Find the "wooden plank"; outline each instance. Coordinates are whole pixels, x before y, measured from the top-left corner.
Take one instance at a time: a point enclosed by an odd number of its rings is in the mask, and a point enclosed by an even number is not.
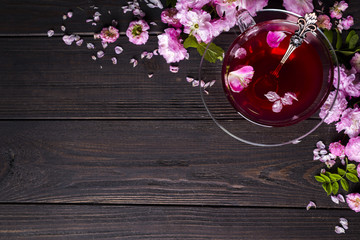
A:
[[[99,203],[122,204],[162,204],[256,206],[305,207],[310,200],[317,202],[319,206],[335,208],[346,206],[333,204],[320,185],[312,177],[324,167],[323,163],[313,161],[312,150],[319,139],[327,143],[334,140],[334,127],[324,126],[299,144],[274,149],[254,147],[236,141],[224,133],[211,121],[180,121],[4,121],[0,122],[0,162],[3,169],[0,173],[0,202],[43,203]],[[243,128],[243,133],[250,135],[255,133]],[[294,132],[283,133],[294,136]]]
[[[67,27],[69,31],[87,34],[100,31],[105,26],[111,24],[111,19],[116,19],[119,23],[121,32],[125,32],[130,21],[134,19],[131,13],[123,14],[121,6],[125,5],[125,1],[101,1],[101,4],[97,2],[98,11],[102,13],[101,20],[97,27],[85,22],[86,18],[91,18],[95,10],[89,7],[94,5],[94,2],[82,1],[74,3],[74,1],[66,0],[57,0],[55,1],[41,0],[35,2],[28,0],[20,0],[16,1],[6,0],[2,0],[0,11],[0,36],[19,35],[46,35],[47,30],[53,29],[60,34],[60,27],[63,23]],[[161,9],[151,9],[142,5],[146,15],[145,19],[148,21],[155,21],[159,25],[151,27],[151,32],[158,33],[165,27],[160,20]],[[360,5],[358,1],[350,1],[348,10],[344,13],[354,15],[355,24],[354,29],[360,29],[360,19],[356,13],[360,10]],[[280,1],[269,1],[268,8],[283,8]],[[74,12],[73,18],[63,21],[62,16],[70,10]],[[326,3],[329,7],[332,4]],[[111,14],[107,14],[109,10]]]
[[[307,211],[303,209],[241,208],[184,207],[170,206],[118,206],[78,205],[11,205],[0,205],[0,235],[2,239],[18,239],[35,240],[44,239],[48,240],[63,239],[193,239],[305,239],[334,239],[339,236],[334,232],[335,225],[339,225],[339,217],[346,217],[349,222],[349,228],[343,236],[347,239],[357,239],[360,233],[360,225],[357,214],[349,210],[328,211],[319,209]]]
[[[152,36],[146,47],[133,45],[124,37],[117,43],[125,49],[121,55],[117,56],[119,64],[113,65],[110,59],[115,56],[114,49],[116,45],[112,45],[105,49],[106,56],[96,61],[91,60],[91,56],[101,49],[99,40],[96,50],[89,50],[84,46],[66,46],[60,38],[0,38],[0,61],[2,65],[0,72],[0,93],[2,97],[0,101],[0,118],[132,118],[192,118],[206,115],[201,100],[198,88],[192,88],[190,84],[186,82],[186,76],[197,77],[200,58],[196,52],[192,52],[194,57],[190,61],[180,63],[180,71],[177,75],[169,72],[169,66],[161,56],[156,56],[151,60],[139,58],[143,50],[151,51],[157,48],[157,38]],[[138,58],[139,64],[135,69],[129,62],[132,57]],[[154,78],[148,79],[148,73],[154,73]],[[85,38],[86,41],[95,42],[90,38]]]

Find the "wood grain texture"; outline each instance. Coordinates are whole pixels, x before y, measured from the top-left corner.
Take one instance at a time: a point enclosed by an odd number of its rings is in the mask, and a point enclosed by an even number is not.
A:
[[[115,206],[37,205],[0,205],[0,239],[52,240],[59,239],[127,239],[228,239],[264,240],[273,239],[302,239],[306,240],[319,239],[357,239],[360,234],[360,224],[356,213],[346,210],[329,211],[316,209],[308,211],[301,209],[241,208],[178,207],[174,206]],[[334,231],[335,226],[339,224],[339,217],[347,217],[350,226],[345,235],[339,236]]]
[[[332,127],[324,126],[305,141],[298,144],[274,149],[254,147],[240,143],[226,135],[210,121],[187,121],[20,121],[0,122],[0,143],[2,155],[0,161],[7,168],[0,177],[0,202],[77,203],[146,204],[166,204],[248,206],[305,207],[310,200],[321,202],[321,207],[346,207],[333,204],[313,177],[323,167],[322,163],[312,161],[312,150],[319,139],[330,142],[334,131]]]

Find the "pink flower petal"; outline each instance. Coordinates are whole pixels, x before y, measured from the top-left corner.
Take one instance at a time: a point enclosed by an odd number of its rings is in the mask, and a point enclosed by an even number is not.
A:
[[[121,54],[123,52],[123,48],[119,46],[116,46],[114,49],[116,54]]]
[[[335,226],[335,231],[337,234],[341,234],[345,233],[345,232],[344,228],[337,226]]]
[[[280,97],[276,92],[270,91],[266,94],[265,93],[265,97],[271,102],[276,102],[274,101],[280,100]]]
[[[318,141],[316,144],[317,148],[320,149],[324,149],[325,148],[325,144],[321,141]]]
[[[67,19],[67,15],[64,14],[62,17],[63,20],[66,20]]]
[[[52,37],[54,34],[54,30],[50,29],[49,31],[48,29],[47,35],[48,37]]]
[[[65,44],[70,45],[75,41],[75,36],[73,35],[64,35],[63,38],[62,38],[65,43]]]
[[[266,40],[268,44],[271,48],[275,48],[279,46],[281,42],[286,36],[286,34],[284,32],[280,31],[269,31],[267,35],[267,36]]]
[[[186,77],[186,81],[190,83],[194,81],[194,78],[188,77]]]
[[[174,66],[170,65],[169,70],[170,68],[170,72],[175,73],[177,73],[179,71],[179,67],[178,66]]]
[[[235,52],[234,57],[235,55],[235,58],[241,59],[246,57],[247,53],[246,49],[244,48],[238,48]]]
[[[338,194],[337,197],[338,198],[340,202],[344,203],[345,202],[345,198],[342,196],[344,195]]]
[[[199,86],[199,81],[197,80],[195,80],[192,82],[192,86],[195,87]]]
[[[237,93],[241,91],[248,86],[252,79],[254,74],[254,70],[252,66],[247,66],[249,65],[241,67],[237,70],[233,71],[228,74],[228,80],[227,78],[230,87],[233,92],[237,92]]]
[[[339,200],[335,195],[334,197],[332,194],[331,199],[335,204],[339,204]]]
[[[81,46],[83,43],[83,39],[79,39],[81,40],[76,41],[76,44],[77,46]]]
[[[103,49],[104,49],[108,47],[108,43],[105,42],[101,42]]]
[[[282,110],[283,106],[283,105],[280,100],[277,100],[272,106],[272,111],[276,113],[278,113]]]
[[[67,13],[67,17],[70,18],[72,18],[73,14],[73,12],[72,11],[68,11]]]
[[[59,28],[61,28],[61,31],[65,32],[66,31],[66,27],[63,25]]]
[[[152,72],[151,74],[150,72],[148,75],[148,78],[152,78],[153,76]]]
[[[133,67],[136,67],[138,65],[138,61],[136,59],[132,58],[131,60],[130,58],[130,63],[134,64],[133,65]]]
[[[156,50],[153,50],[153,54],[156,55],[160,55],[158,53],[158,49],[154,49]]]
[[[347,230],[348,228],[348,220],[345,218],[341,218],[340,217],[339,222],[342,226],[343,228]]]
[[[115,64],[113,65],[117,64],[117,58],[116,57],[112,57],[111,59],[113,64]]]
[[[97,52],[97,56],[98,58],[102,58],[104,56],[104,52],[100,50],[100,51]]]
[[[149,52],[145,51],[143,52],[142,52],[140,56],[142,60],[148,53]]]
[[[87,43],[87,48],[90,49],[94,49],[95,48],[94,44],[90,43]]]
[[[212,80],[210,83],[209,87],[211,87],[215,84],[216,80]]]
[[[96,56],[92,55],[92,59],[95,61],[97,59]]]
[[[154,54],[152,52],[148,52],[150,53],[147,53],[146,57],[147,59],[151,59],[152,58]]]
[[[312,201],[310,201],[307,206],[306,209],[307,210],[308,210],[312,207],[316,208],[316,204]]]
[[[281,99],[283,105],[292,105],[293,100],[299,101],[298,100],[295,93],[290,92],[286,92],[288,93],[285,93],[284,97],[282,98]]]

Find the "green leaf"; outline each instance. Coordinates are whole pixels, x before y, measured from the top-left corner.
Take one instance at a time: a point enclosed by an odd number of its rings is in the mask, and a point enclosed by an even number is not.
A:
[[[185,39],[183,46],[184,45],[185,48],[194,47],[192,48],[197,48],[199,44],[194,36],[190,35]]]
[[[349,49],[353,49],[355,48],[357,43],[358,43],[359,37],[357,34],[356,34],[351,37],[348,47],[349,45]]]
[[[345,41],[346,45],[348,45],[350,49],[353,49],[356,45],[357,41],[358,43],[359,37],[354,30],[351,30],[347,36]]]
[[[356,31],[355,30],[351,30],[348,34],[346,38],[345,43],[348,45],[352,36],[355,35],[356,35]]]
[[[342,177],[338,174],[331,174],[330,177],[331,180],[334,181],[339,181]]]
[[[328,195],[330,195],[332,191],[332,185],[329,183],[323,183],[322,186],[325,191],[327,194]]]
[[[355,169],[348,169],[349,174],[350,173],[354,173],[353,174],[357,175],[357,170]]]
[[[342,176],[344,176],[346,173],[346,171],[340,168],[337,168],[338,174]]]
[[[348,164],[346,168],[348,169],[346,170],[351,170],[356,168],[356,165],[354,164]]]
[[[343,177],[340,181],[342,188],[346,191],[350,190],[349,189],[349,185],[347,181],[346,181]]]
[[[220,47],[213,43],[210,43],[209,47],[208,44],[204,43],[200,43],[197,48],[198,51],[200,55],[204,55],[204,57],[204,59],[212,63],[215,63],[217,59],[218,60],[222,61],[223,60],[224,50]],[[204,54],[205,50],[206,50],[205,56]],[[206,47],[208,46],[208,48]],[[207,51],[206,49],[207,48]]]
[[[333,31],[325,29],[323,30],[324,34],[329,41],[331,45],[333,41]]]
[[[355,174],[351,173],[347,173],[346,176],[346,178],[350,181],[355,183],[359,182],[359,180],[357,176]]]
[[[320,174],[320,176],[326,181],[324,182],[330,183],[331,182],[330,178],[323,174]]]
[[[337,34],[336,47],[337,51],[338,50],[341,48],[342,44],[342,40],[340,32],[337,30],[336,29]]]
[[[326,182],[324,178],[320,176],[314,176],[316,181],[320,182],[321,183],[325,183]]]
[[[339,186],[338,182],[333,182],[332,187],[332,192],[335,196],[338,192],[339,188]]]

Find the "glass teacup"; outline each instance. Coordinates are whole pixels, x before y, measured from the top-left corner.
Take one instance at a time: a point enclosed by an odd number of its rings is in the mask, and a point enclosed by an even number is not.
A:
[[[244,10],[239,17],[239,27],[233,29],[232,33],[236,33],[234,41],[230,33],[223,33],[213,41],[227,50],[219,72],[220,62],[211,67],[216,73],[208,72],[208,63],[202,61],[200,67],[199,78],[206,81],[216,74],[217,80],[221,79],[222,94],[227,96],[218,96],[220,86],[219,82],[209,90],[209,95],[204,94],[202,88],[201,92],[203,101],[211,117],[223,130],[238,140],[255,145],[266,146],[273,146],[296,143],[319,127],[322,122],[316,113],[328,97],[329,92],[333,88],[334,68],[338,65],[335,53],[331,45],[320,30],[307,33],[302,44],[294,50],[279,70],[278,66],[289,46],[291,38],[299,28],[298,22],[300,16],[290,12],[281,10],[268,9],[261,11],[253,18]],[[280,34],[283,40],[272,42],[271,34]],[[229,110],[229,104],[235,110]],[[220,110],[219,105],[223,105]]]

